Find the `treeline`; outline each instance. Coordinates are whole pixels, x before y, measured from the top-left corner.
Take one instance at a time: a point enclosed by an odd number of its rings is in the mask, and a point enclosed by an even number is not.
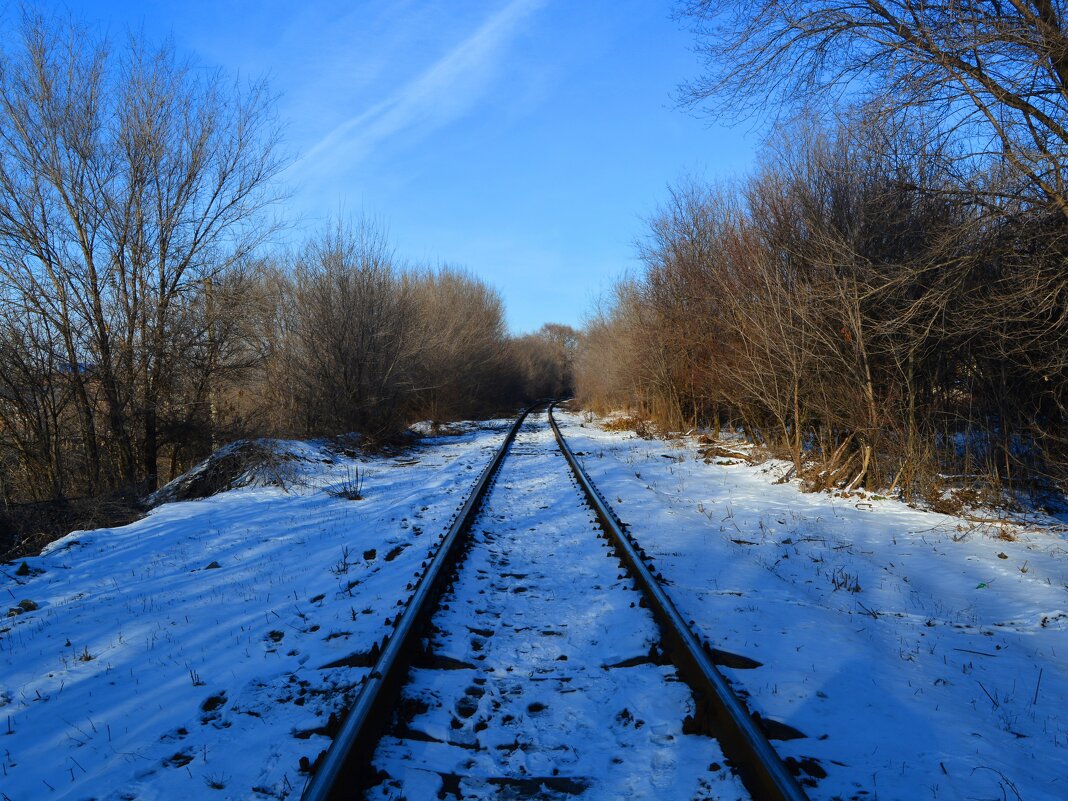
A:
[[[578,365],[578,386],[583,403],[601,409],[630,405],[668,429],[739,427],[754,441],[791,460],[815,489],[833,486],[923,490],[955,484],[949,476],[987,479],[998,484],[1022,481],[1064,482],[1068,465],[1068,371],[1064,279],[1068,218],[1021,203],[990,218],[984,206],[957,193],[953,160],[904,146],[908,133],[861,125],[826,134],[811,129],[793,130],[788,143],[768,153],[756,177],[737,186],[710,186],[691,181],[673,189],[670,202],[653,217],[642,251],[644,274],[619,285],[612,303],[591,322]]]
[[[791,462],[810,488],[897,490],[941,503],[948,490],[1002,500],[1004,491],[1066,492],[1068,486],[1068,183],[1068,73],[1061,68],[1067,41],[1058,4],[1029,5],[819,2],[758,4],[731,2],[685,4],[714,72],[687,90],[690,102],[712,104],[807,103],[764,151],[751,177],[734,183],[680,182],[652,218],[640,246],[643,272],[623,282],[591,321],[577,367],[580,398],[596,409],[631,406],[669,430],[731,427]],[[864,96],[851,106],[834,105],[853,88],[863,79]]]
[[[252,317],[254,336],[238,332],[237,377],[219,386],[217,408],[233,429],[228,439],[250,430],[301,436],[355,431],[372,441],[386,439],[415,420],[447,421],[502,412],[517,403],[560,394],[570,386],[569,351],[561,346],[562,336],[573,343],[576,334],[565,326],[547,325],[534,334],[514,338],[507,334],[503,304],[497,292],[472,274],[446,267],[433,270],[409,267],[397,259],[379,228],[368,221],[335,225],[312,237],[289,266],[262,266],[250,295],[259,301],[242,305]]]
[[[7,508],[19,502],[149,491],[232,438],[265,435],[307,436],[358,432],[373,441],[385,439],[415,419],[441,420],[485,414],[562,388],[557,330],[515,340],[507,335],[501,299],[491,287],[461,270],[415,268],[398,260],[379,228],[367,222],[334,223],[291,252],[264,249],[279,227],[279,131],[266,86],[239,84],[220,74],[189,68],[169,47],[151,48],[133,36],[119,49],[76,24],[26,12],[5,38],[0,53],[0,493]]]

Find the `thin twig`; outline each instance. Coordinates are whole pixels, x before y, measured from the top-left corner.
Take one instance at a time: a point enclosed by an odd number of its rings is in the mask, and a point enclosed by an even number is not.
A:
[[[959,648],[952,648],[956,651],[969,653],[989,657],[994,657],[998,655],[991,653],[977,651],[975,650]]]
[[[1033,706],[1037,704],[1040,686],[1044,668],[1040,668],[1037,681],[1035,690],[1031,704]]]
[[[995,710],[1001,705],[986,689],[982,682],[977,682],[983,691],[991,701]]]

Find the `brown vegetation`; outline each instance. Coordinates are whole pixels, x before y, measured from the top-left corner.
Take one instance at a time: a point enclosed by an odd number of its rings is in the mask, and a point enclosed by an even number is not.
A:
[[[351,224],[338,223],[309,240],[291,269],[266,269],[256,295],[265,299],[266,313],[258,338],[259,357],[238,388],[228,407],[233,415],[271,433],[298,436],[357,431],[369,441],[385,440],[415,419],[430,419],[436,422],[484,414],[517,400],[516,381],[508,376],[508,340],[502,302],[495,291],[472,275],[447,267],[434,271],[408,269],[396,259],[379,228],[367,220]]]
[[[512,369],[516,371],[520,395],[527,399],[564,398],[571,396],[574,391],[574,361],[580,334],[569,326],[558,324],[545,324],[535,333],[513,339],[510,344],[510,361]]]
[[[1003,488],[1045,491],[1068,489],[1068,192],[1068,60],[1068,36],[1061,2],[955,3],[852,0],[693,0],[679,5],[707,59],[707,71],[683,91],[684,102],[733,117],[770,110],[783,131],[764,153],[757,174],[738,186],[680,185],[653,218],[641,247],[645,274],[618,287],[615,297],[591,322],[577,372],[580,398],[597,408],[629,405],[667,428],[737,426],[754,442],[790,459],[808,488],[896,488],[932,502],[991,499]]]
[[[278,128],[265,85],[233,83],[220,74],[188,67],[169,47],[153,49],[133,35],[119,48],[79,24],[26,10],[0,50],[0,497],[0,556],[17,542],[25,552],[78,525],[127,522],[145,495],[230,441],[268,436],[318,436],[356,432],[362,445],[387,442],[415,419],[438,422],[499,412],[529,398],[567,392],[576,333],[559,325],[516,340],[507,335],[501,298],[489,285],[460,269],[419,269],[398,260],[379,226],[367,221],[334,223],[291,252],[265,249],[279,226],[273,216],[279,196]]]
[[[134,41],[117,54],[79,27],[27,14],[11,46],[0,54],[0,421],[6,462],[4,494],[56,497],[136,484],[155,485],[160,455],[176,432],[190,424],[190,411],[206,405],[207,376],[222,368],[209,288],[243,260],[270,230],[259,214],[272,199],[271,180],[280,168],[264,87],[238,88],[217,75],[192,72],[169,49],[151,50]]]
[[[714,187],[686,181],[653,217],[641,251],[646,267],[641,278],[620,284],[613,302],[592,320],[578,362],[579,400],[598,410],[628,406],[667,429],[738,427],[753,441],[791,460],[810,488],[901,488],[911,493],[964,483],[985,487],[1063,488],[1068,477],[1068,314],[1068,284],[1063,277],[1066,219],[1055,209],[1028,201],[1001,201],[993,215],[986,200],[962,198],[955,153],[916,146],[925,133],[903,123],[890,130],[859,116],[830,133],[802,123],[767,151],[759,173],[739,187]]]

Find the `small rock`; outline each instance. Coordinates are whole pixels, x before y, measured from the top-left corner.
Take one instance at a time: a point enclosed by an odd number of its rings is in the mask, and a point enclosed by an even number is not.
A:
[[[24,612],[36,611],[39,607],[36,603],[29,599],[25,599],[20,601],[18,605]]]
[[[204,569],[220,569],[221,565],[216,561],[212,561],[211,563],[207,565]]]

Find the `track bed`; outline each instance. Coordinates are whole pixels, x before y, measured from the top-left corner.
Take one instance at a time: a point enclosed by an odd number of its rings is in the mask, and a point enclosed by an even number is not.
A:
[[[379,782],[366,791],[371,799],[461,798],[465,799],[580,798],[748,799],[713,738],[683,732],[685,718],[695,711],[690,689],[660,654],[658,626],[607,547],[554,439],[544,412],[527,418],[472,529],[469,550],[433,618],[429,653],[412,668],[391,728],[378,746],[371,761]]]

